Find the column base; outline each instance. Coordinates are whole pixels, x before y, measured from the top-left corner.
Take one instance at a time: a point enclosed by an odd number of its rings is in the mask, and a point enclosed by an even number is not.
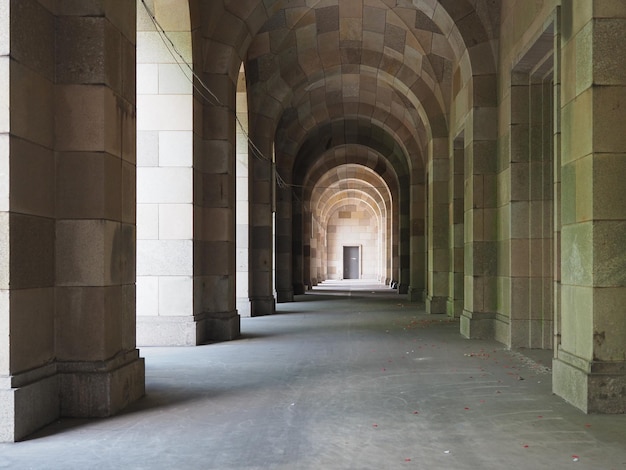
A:
[[[136,341],[138,346],[194,346],[198,344],[198,327],[194,317],[186,315],[187,316],[137,316],[137,337]]]
[[[131,403],[142,397],[145,393],[145,374],[144,359],[140,358],[138,349],[122,353],[107,361],[69,362],[58,363],[59,379],[59,386],[61,401],[61,416],[85,418],[90,417],[107,417],[117,413]]]
[[[228,312],[207,312],[195,316],[197,323],[197,327],[196,344],[202,344],[207,342],[230,341],[240,337],[240,317],[237,310]]]
[[[51,364],[41,368],[29,371],[25,373],[8,377],[0,378],[0,442],[15,442],[23,439],[37,430],[59,418],[60,412],[59,382],[55,364]]]
[[[409,290],[409,285],[400,283],[398,287],[398,293],[401,294],[408,294]]]
[[[433,297],[427,296],[425,303],[425,309],[427,314],[441,314],[446,313],[446,297]]]
[[[574,406],[586,413],[619,414],[626,414],[626,396],[623,392],[626,388],[626,362],[590,362],[560,350],[553,362],[553,392]]]
[[[207,342],[224,341],[230,341],[240,336],[240,317],[236,310],[231,312],[215,312],[205,313],[193,316],[156,316],[152,317],[142,316],[137,316],[137,346],[196,346]]]
[[[271,315],[275,313],[276,309],[275,304],[275,299],[272,297],[265,298],[258,298],[250,299],[250,309],[252,317],[261,316]]]
[[[469,339],[494,339],[495,333],[496,313],[478,312],[472,312],[464,309],[460,317],[460,331],[461,335]]]
[[[456,299],[448,298],[446,305],[446,312],[449,317],[460,318],[462,314],[463,310],[463,299]]]
[[[424,301],[423,294],[423,288],[416,288],[409,286],[408,291],[408,301],[411,302],[422,302]]]
[[[277,297],[276,299],[277,303],[282,303],[293,302],[294,300],[294,292],[291,288],[286,290],[277,290],[276,293]]]
[[[294,283],[293,286],[293,294],[296,295],[301,295],[305,293],[306,292],[306,288],[304,284],[305,283]]]

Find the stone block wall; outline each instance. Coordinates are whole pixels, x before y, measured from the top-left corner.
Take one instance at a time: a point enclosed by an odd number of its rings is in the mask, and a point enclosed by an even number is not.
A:
[[[192,63],[189,8],[170,9],[164,2],[158,1],[146,3],[183,57],[181,59],[154,25],[142,2],[137,2],[138,27],[137,38],[137,101],[137,295],[138,341],[140,345],[196,345],[196,325],[193,319],[193,268],[194,258],[193,235],[194,218],[193,169],[193,103],[191,73],[181,61]]]
[[[377,280],[381,271],[381,236],[379,219],[367,204],[361,203],[348,204],[338,207],[328,221],[327,230],[327,241],[328,279],[343,279],[344,274],[343,257],[343,246],[360,246],[360,279],[368,279]]]

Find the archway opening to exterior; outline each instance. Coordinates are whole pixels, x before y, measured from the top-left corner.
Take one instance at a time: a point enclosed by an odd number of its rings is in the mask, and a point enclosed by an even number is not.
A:
[[[196,344],[196,334],[193,324],[194,300],[194,166],[193,79],[190,67],[193,62],[189,2],[180,2],[175,9],[166,0],[153,0],[146,2],[137,0],[137,272],[136,308],[137,314],[137,343],[143,345]],[[163,30],[153,22],[152,15]]]

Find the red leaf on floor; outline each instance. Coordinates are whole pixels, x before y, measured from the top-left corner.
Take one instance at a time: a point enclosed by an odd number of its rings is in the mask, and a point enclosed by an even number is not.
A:
[[[543,416],[541,415],[539,415],[538,418],[543,418]]]
[[[405,462],[409,462],[412,460],[410,458],[406,458],[405,461]]]
[[[471,409],[468,407],[463,408],[466,410],[467,410]]]
[[[522,447],[527,448],[529,448],[529,446],[530,445],[526,444]]]
[[[588,423],[584,425],[586,426],[584,427],[588,428],[592,427],[592,425]]]
[[[373,428],[374,426],[375,428],[378,427],[378,424],[373,424]]]
[[[416,415],[420,413],[418,411],[414,411],[413,414]]]

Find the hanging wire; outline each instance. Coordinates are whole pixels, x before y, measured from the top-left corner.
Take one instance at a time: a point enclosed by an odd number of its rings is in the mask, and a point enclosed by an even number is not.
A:
[[[186,78],[192,85],[198,94],[208,103],[226,108],[234,114],[236,121],[248,144],[250,152],[256,158],[262,161],[272,162],[272,159],[264,155],[263,153],[252,140],[240,119],[236,111],[224,104],[215,93],[214,94],[199,75],[195,73],[191,64],[188,62],[159,22],[144,0],[141,0],[146,12],[150,18],[166,48]],[[278,186],[283,189],[289,186],[274,168]]]
[[[246,128],[240,119],[236,111],[225,105],[194,70],[191,64],[187,61],[146,3],[145,0],[141,1],[158,34],[165,46],[177,65],[181,70],[196,92],[208,103],[226,108],[234,114],[237,123],[249,146],[249,150],[252,155],[260,161],[273,162],[273,160],[265,155],[252,140],[248,133]],[[293,189],[297,187],[304,189],[304,186],[291,184],[287,183],[282,177],[274,166],[273,169],[277,186],[282,189],[292,189],[292,195],[300,202],[302,202]],[[316,187],[322,189],[335,189],[331,187],[326,188],[320,187]]]

